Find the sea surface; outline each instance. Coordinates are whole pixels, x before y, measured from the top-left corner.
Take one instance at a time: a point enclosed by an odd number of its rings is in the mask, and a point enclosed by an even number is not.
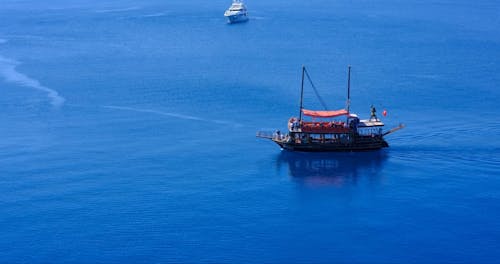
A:
[[[228,25],[222,16],[230,0],[149,0],[63,1],[1,0],[0,13],[0,263],[500,263],[500,2],[496,0],[407,0],[337,0],[246,1],[251,19],[247,23]],[[332,110],[345,107],[347,67],[352,65],[351,111],[367,119],[372,103],[389,129],[403,123],[407,127],[386,137],[391,147],[379,152],[319,154],[282,152],[273,142],[254,137],[258,130],[286,130],[287,119],[298,114],[302,64],[306,66],[316,88]],[[310,84],[305,82],[305,108],[321,109]]]

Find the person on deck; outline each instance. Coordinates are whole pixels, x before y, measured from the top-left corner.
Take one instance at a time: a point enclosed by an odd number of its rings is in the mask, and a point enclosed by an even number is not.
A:
[[[371,115],[369,120],[372,121],[373,118],[376,122],[378,119],[376,115],[376,110],[374,106],[372,104],[371,107]]]
[[[295,120],[292,125],[292,130],[294,131],[298,130],[299,126],[299,122],[296,120]]]
[[[281,134],[280,130],[276,130],[274,134],[274,138],[279,139],[281,139]]]

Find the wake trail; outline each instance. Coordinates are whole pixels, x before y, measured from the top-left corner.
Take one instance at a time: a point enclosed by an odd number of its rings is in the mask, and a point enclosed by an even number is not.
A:
[[[119,8],[103,9],[97,10],[94,12],[99,13],[113,13],[124,12],[133,11],[141,9],[141,7],[137,6],[134,6],[130,7]]]
[[[43,85],[37,80],[30,77],[22,73],[17,71],[16,68],[20,63],[20,62],[10,59],[4,57],[0,55],[0,76],[7,82],[14,83],[18,85],[35,89],[46,93],[52,105],[58,107],[64,103],[65,99],[64,97],[60,96],[58,92]]]
[[[168,14],[164,12],[159,12],[161,13],[155,13],[143,15],[142,17],[160,17],[165,16]]]
[[[212,123],[228,125],[232,125],[236,127],[242,127],[243,125],[234,122],[222,120],[210,119],[203,118],[194,116],[176,113],[160,111],[159,110],[138,108],[123,106],[105,105],[100,107],[104,108],[116,110],[129,111],[133,112],[153,114],[157,115],[170,117],[188,120],[192,120]]]

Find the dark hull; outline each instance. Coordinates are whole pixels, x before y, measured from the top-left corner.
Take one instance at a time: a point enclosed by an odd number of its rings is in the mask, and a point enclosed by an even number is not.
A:
[[[353,142],[345,143],[322,143],[318,142],[302,143],[273,141],[278,144],[282,148],[288,150],[294,151],[309,152],[350,152],[367,151],[378,150],[383,148],[388,147],[388,143],[382,138],[371,138],[367,139],[360,139]]]
[[[228,22],[230,24],[246,22],[249,20],[247,14],[245,13],[246,14],[241,14],[229,16],[227,16]]]

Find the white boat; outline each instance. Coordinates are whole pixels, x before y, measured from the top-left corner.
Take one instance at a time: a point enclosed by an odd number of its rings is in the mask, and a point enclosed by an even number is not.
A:
[[[242,1],[240,0],[233,0],[233,2],[231,6],[225,11],[224,16],[228,19],[228,23],[231,23],[244,22],[248,20],[248,15],[246,7]]]

